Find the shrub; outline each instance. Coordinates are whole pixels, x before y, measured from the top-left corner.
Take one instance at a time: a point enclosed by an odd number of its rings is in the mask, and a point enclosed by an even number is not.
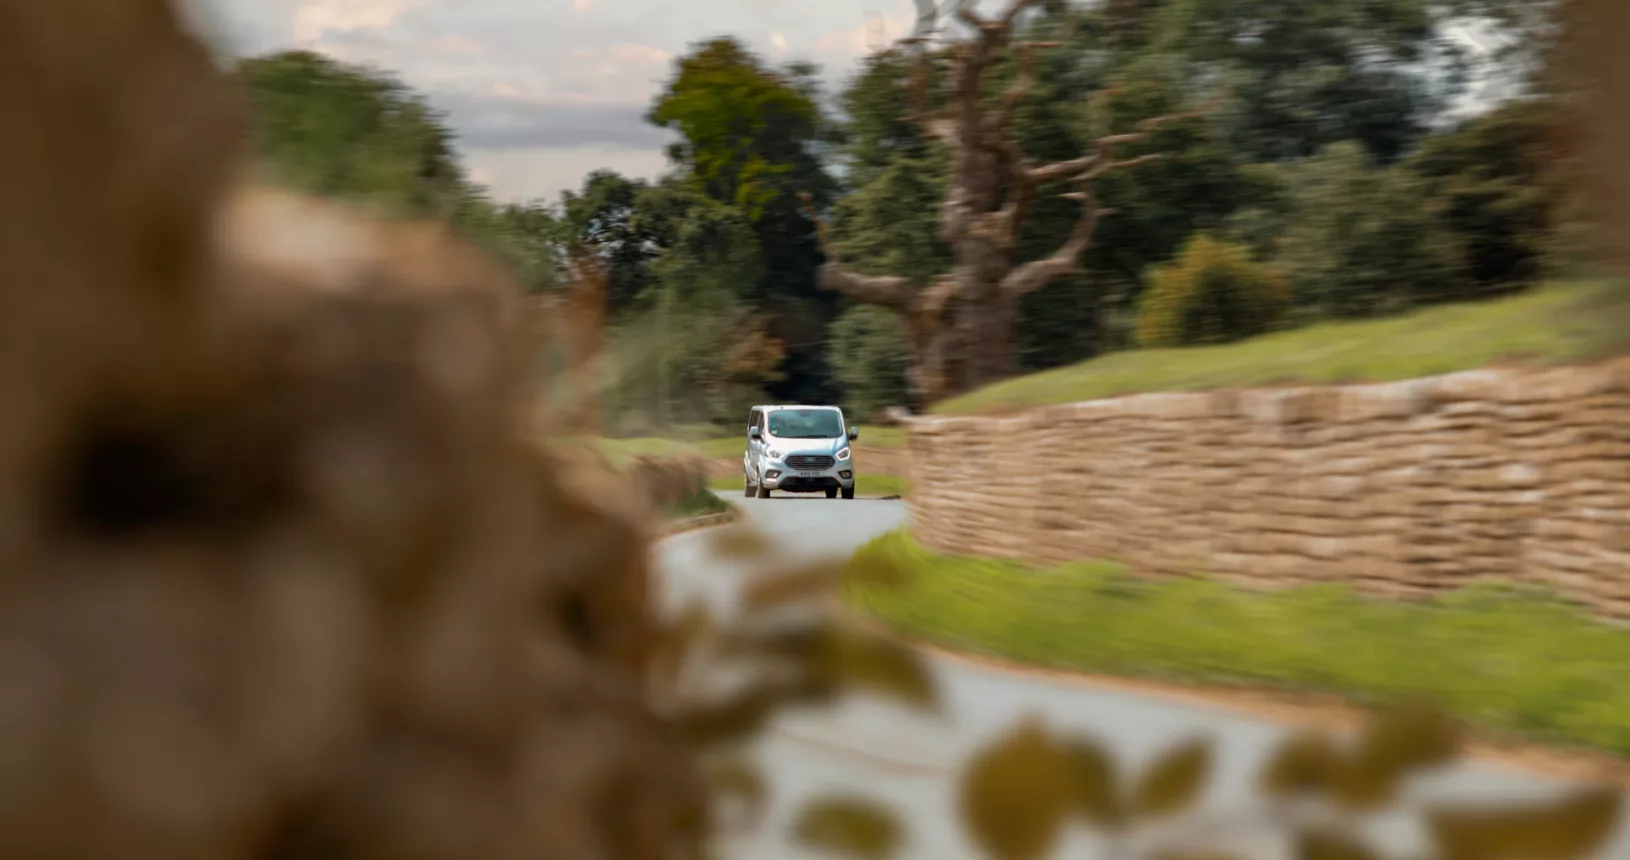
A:
[[[1291,296],[1288,281],[1271,265],[1255,261],[1245,246],[1223,242],[1202,234],[1191,238],[1176,261],[1153,271],[1139,311],[1138,335],[1141,345],[1157,347],[1230,342],[1270,331],[1290,306]]]

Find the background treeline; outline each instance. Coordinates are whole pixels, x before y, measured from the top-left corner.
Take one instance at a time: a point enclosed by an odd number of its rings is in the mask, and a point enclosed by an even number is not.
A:
[[[1041,57],[1039,87],[1013,120],[1017,136],[1036,162],[1076,157],[1098,135],[1125,130],[1141,119],[1206,104],[1202,115],[1165,126],[1135,151],[1165,152],[1165,159],[1103,176],[1096,193],[1118,213],[1102,224],[1080,272],[1026,298],[1018,338],[1021,369],[1044,369],[1116,350],[1228,339],[1322,320],[1390,314],[1428,303],[1473,300],[1519,291],[1578,267],[1565,182],[1571,165],[1559,133],[1566,102],[1546,79],[1543,18],[1532,4],[1485,8],[1411,0],[1106,0],[1090,9],[1048,2],[1030,24],[1031,36],[1064,43]],[[353,197],[402,215],[440,215],[513,261],[536,291],[555,289],[567,248],[587,246],[610,265],[612,348],[607,370],[609,426],[628,435],[738,426],[750,401],[838,401],[865,416],[906,399],[906,349],[897,320],[879,309],[854,306],[815,286],[821,254],[796,194],[806,191],[829,219],[846,262],[862,271],[928,280],[950,264],[935,232],[948,158],[908,121],[905,61],[874,56],[848,81],[828,81],[809,64],[773,65],[728,37],[693,46],[650,106],[647,121],[677,132],[667,173],[650,182],[600,170],[556,201],[502,205],[469,180],[443,116],[391,76],[298,51],[244,60],[238,65],[256,100],[262,161],[274,180],[312,191]],[[1497,58],[1522,94],[1453,114],[1468,75],[1467,55],[1445,28],[1465,13],[1491,15],[1513,46]],[[1048,193],[1027,226],[1019,254],[1033,258],[1054,249],[1075,223],[1077,207]]]

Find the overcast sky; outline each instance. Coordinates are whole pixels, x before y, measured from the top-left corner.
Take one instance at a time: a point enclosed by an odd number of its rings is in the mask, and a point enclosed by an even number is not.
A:
[[[578,187],[584,174],[601,166],[647,178],[664,169],[667,134],[644,123],[641,116],[670,72],[672,60],[697,41],[729,32],[774,61],[804,59],[820,63],[829,82],[849,74],[867,50],[867,13],[882,21],[887,37],[902,36],[913,16],[910,0],[419,0],[195,0],[203,26],[236,55],[299,47],[392,70],[448,114],[473,177],[503,199],[556,199],[561,189]]]
[[[192,0],[203,27],[232,54],[243,55],[299,47],[393,71],[448,114],[471,175],[503,200],[556,199],[561,189],[577,188],[587,172],[605,166],[633,176],[650,177],[664,169],[667,134],[640,119],[670,71],[673,59],[698,40],[731,33],[771,60],[807,59],[819,64],[830,87],[844,80],[868,51],[869,35],[894,39],[908,32],[915,11],[911,0]]]

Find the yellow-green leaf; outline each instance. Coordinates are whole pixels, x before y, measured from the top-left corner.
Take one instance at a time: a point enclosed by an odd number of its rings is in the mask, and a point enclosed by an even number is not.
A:
[[[1037,720],[1027,718],[1007,734],[974,756],[967,765],[960,783],[959,808],[963,824],[980,848],[994,860],[1037,860],[1050,852],[1075,801],[1076,774],[1068,753]]]
[[[1113,828],[1121,825],[1125,818],[1125,806],[1121,793],[1117,769],[1114,760],[1100,745],[1088,740],[1076,738],[1064,741],[1063,745],[1075,778],[1076,808],[1086,820],[1099,826]]]
[[[1379,855],[1355,836],[1330,829],[1313,829],[1297,834],[1294,858],[1298,860],[1378,860]]]
[[[1259,778],[1259,784],[1264,794],[1273,797],[1322,792],[1329,789],[1342,765],[1341,751],[1330,736],[1317,732],[1302,732],[1292,736],[1278,748],[1266,764]]]
[[[880,551],[874,548],[866,548],[855,554],[847,564],[843,571],[843,579],[847,583],[869,587],[877,587],[887,589],[899,588],[909,580],[911,571],[891,554]]]
[[[1380,808],[1392,802],[1403,779],[1416,771],[1447,763],[1453,759],[1460,743],[1461,729],[1458,723],[1435,709],[1411,704],[1392,708],[1382,713],[1368,724],[1347,764],[1340,771],[1333,792],[1337,800],[1347,808],[1360,811]]]
[[[1177,746],[1163,754],[1153,763],[1134,794],[1134,811],[1140,817],[1157,817],[1171,815],[1188,809],[1197,801],[1214,764],[1211,741],[1201,738]]]
[[[677,673],[688,655],[703,641],[715,632],[716,626],[713,617],[705,604],[699,601],[691,602],[679,617],[665,626],[658,636],[651,651],[650,662],[658,677],[671,680]]]
[[[1619,789],[1610,787],[1580,789],[1558,802],[1517,807],[1452,810],[1440,809],[1428,812],[1427,819],[1443,860],[1579,860],[1594,853],[1613,831],[1621,812],[1624,797]]]
[[[871,801],[842,797],[830,797],[814,801],[802,810],[794,829],[794,837],[801,845],[862,858],[885,858],[895,854],[903,840],[901,828],[891,813]]]
[[[751,828],[757,824],[765,807],[768,794],[768,786],[757,768],[749,762],[734,756],[710,761],[704,771],[715,795],[738,798],[743,803],[745,810],[744,821],[740,824],[744,828]]]
[[[741,594],[742,605],[750,609],[765,609],[805,600],[815,599],[828,594],[840,578],[841,568],[831,564],[820,564],[797,570],[752,579],[743,588]]]
[[[710,546],[713,553],[721,558],[729,560],[751,560],[761,558],[769,554],[771,547],[769,540],[758,530],[747,525],[738,524],[716,529],[710,540]]]
[[[909,647],[882,637],[851,630],[834,629],[828,641],[827,665],[835,682],[846,688],[859,687],[890,696],[911,705],[927,709],[935,707],[939,700],[937,684],[921,655]]]
[[[682,732],[694,743],[703,747],[741,743],[756,735],[773,713],[776,707],[788,699],[783,690],[767,685],[759,685],[748,689],[724,701],[691,708],[679,714],[676,721]]]

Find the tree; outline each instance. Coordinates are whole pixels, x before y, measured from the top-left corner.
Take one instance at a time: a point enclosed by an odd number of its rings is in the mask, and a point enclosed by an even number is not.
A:
[[[1160,16],[1158,40],[1184,54],[1190,62],[1209,68],[1229,93],[1226,121],[1231,144],[1251,161],[1302,159],[1339,140],[1358,140],[1375,159],[1388,164],[1409,150],[1428,130],[1427,120],[1439,111],[1460,84],[1461,53],[1442,36],[1439,25],[1461,10],[1454,3],[1417,0],[1168,0]]]
[[[1566,160],[1556,152],[1561,107],[1549,99],[1521,99],[1507,104],[1448,133],[1428,138],[1407,163],[1411,173],[1420,180],[1433,212],[1450,231],[1474,296],[1483,297],[1533,285],[1545,275],[1549,257],[1555,249],[1556,221],[1563,190],[1555,167]]]
[[[955,14],[975,35],[942,51],[916,51],[913,118],[922,132],[949,148],[952,165],[949,186],[939,210],[939,235],[955,260],[952,270],[923,287],[910,277],[867,275],[844,265],[821,227],[827,261],[821,270],[821,286],[858,301],[891,309],[904,319],[912,353],[912,387],[926,404],[1003,378],[1013,373],[1016,317],[1019,300],[1059,277],[1077,270],[1079,256],[1091,243],[1096,224],[1107,213],[1090,191],[1092,180],[1111,169],[1152,159],[1150,155],[1118,162],[1114,148],[1142,140],[1163,118],[1148,119],[1133,133],[1098,137],[1090,154],[1045,164],[1032,164],[1011,133],[1012,116],[1036,85],[1034,51],[1047,43],[1020,44],[1020,68],[1013,85],[994,103],[985,97],[986,78],[1005,58],[1018,16],[1037,4],[1035,0],[1010,0],[1006,10],[997,18],[984,18],[963,4]],[[1068,238],[1048,256],[1021,264],[1015,260],[1019,238],[1043,184],[1065,180],[1076,187],[1067,196],[1080,204],[1080,214]],[[943,109],[929,104],[930,75],[951,82]],[[809,215],[819,223],[819,213],[810,199]]]
[[[817,290],[815,273],[820,257],[811,226],[800,210],[798,192],[809,192],[824,205],[836,194],[836,185],[820,161],[824,146],[834,140],[834,129],[819,107],[815,68],[805,63],[773,69],[733,38],[718,38],[702,43],[676,63],[675,72],[646,117],[653,123],[681,134],[668,153],[684,175],[702,194],[735,210],[751,224],[761,262],[758,277],[746,285],[745,300],[766,315],[772,336],[788,344],[788,382],[779,389],[779,397],[823,397],[821,381],[826,374],[820,348],[836,301]]]
[[[256,155],[278,183],[308,193],[357,199],[392,214],[411,216],[446,215],[463,201],[469,187],[453,147],[453,138],[442,117],[417,94],[389,75],[362,67],[344,64],[312,51],[290,51],[244,60],[236,71],[248,90],[254,121]]]
[[[889,407],[905,404],[909,394],[907,376],[910,358],[899,319],[881,308],[859,304],[841,315],[831,327],[830,353],[835,374],[842,387],[844,405],[858,420],[866,420]]]
[[[1420,304],[1462,296],[1460,271],[1451,238],[1430,212],[1420,182],[1402,166],[1378,167],[1356,141],[1330,145],[1319,155],[1291,171],[1289,186],[1293,189],[1294,218],[1281,243],[1276,261],[1293,282],[1297,315],[1304,321],[1328,318],[1365,317],[1398,312]]]
[[[562,227],[572,242],[591,250],[605,262],[609,305],[613,314],[626,313],[652,284],[649,266],[661,248],[648,233],[648,225],[640,216],[639,204],[650,187],[645,181],[625,177],[613,170],[599,169],[585,176],[580,192],[562,192],[559,208]]]

